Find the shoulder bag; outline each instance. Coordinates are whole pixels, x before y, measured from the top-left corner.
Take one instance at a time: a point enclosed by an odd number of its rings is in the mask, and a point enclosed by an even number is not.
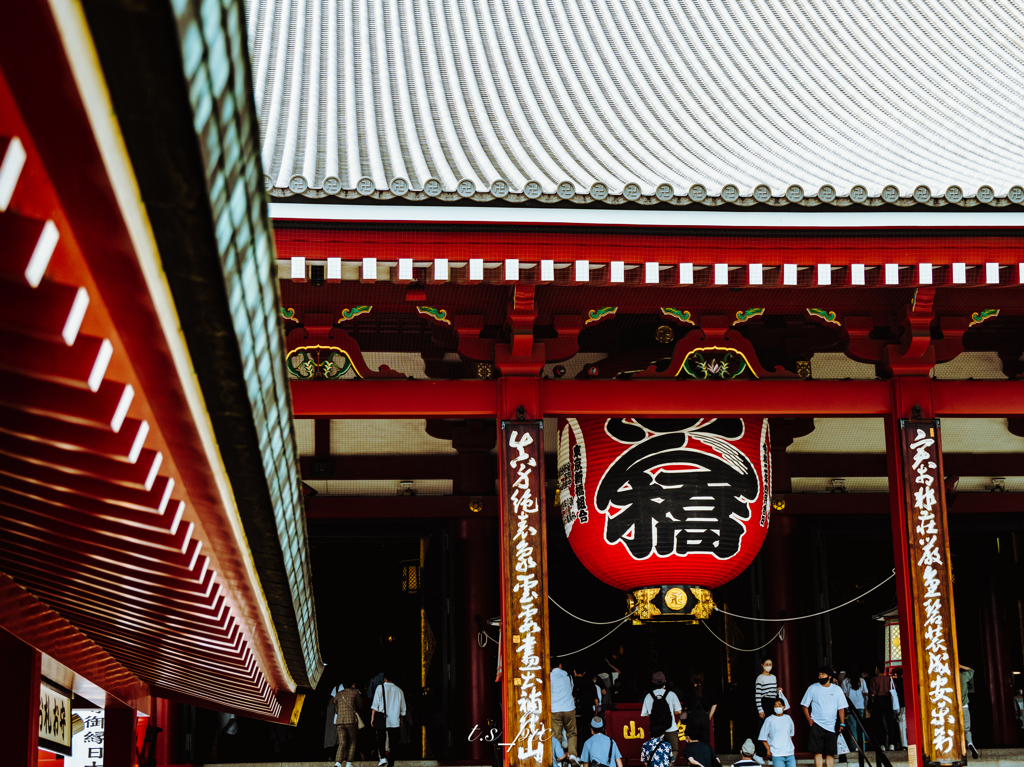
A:
[[[338,698],[346,704],[352,712],[355,717],[357,725],[358,730],[364,729],[365,725],[361,717],[348,700],[339,693]],[[335,701],[335,705],[337,708],[337,698]]]
[[[377,712],[378,716],[373,717],[373,729],[382,731],[387,728],[387,713],[386,686],[383,682],[380,686],[383,704],[383,712]]]

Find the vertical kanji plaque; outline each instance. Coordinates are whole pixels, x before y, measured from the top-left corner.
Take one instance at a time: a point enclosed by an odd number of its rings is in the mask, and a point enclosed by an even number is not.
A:
[[[909,560],[913,599],[914,640],[916,644],[919,698],[919,742],[924,764],[949,765],[964,764],[966,760],[956,643],[956,638],[940,440],[938,420],[905,420],[900,423],[905,505],[908,518]]]
[[[519,767],[546,767],[551,764],[550,725],[549,654],[543,464],[543,421],[502,421],[499,449],[501,492],[501,561],[503,684],[505,763]]]

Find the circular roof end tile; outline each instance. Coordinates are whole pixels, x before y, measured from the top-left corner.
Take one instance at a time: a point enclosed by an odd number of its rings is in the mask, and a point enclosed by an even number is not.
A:
[[[964,196],[961,187],[954,185],[948,188],[945,193],[945,199],[953,203],[960,203],[963,199]]]
[[[541,184],[535,180],[530,180],[524,185],[523,194],[529,199],[537,199],[542,195],[543,191]]]
[[[766,203],[771,199],[772,195],[770,187],[765,184],[760,184],[755,187],[753,194],[753,198],[760,203]]]
[[[375,185],[372,179],[368,177],[364,177],[359,179],[356,185],[356,190],[360,195],[367,196],[372,195],[375,190]]]
[[[856,185],[850,189],[849,198],[854,202],[860,204],[867,202],[868,198],[868,193],[866,188],[862,185]]]
[[[931,190],[925,185],[918,185],[913,192],[913,199],[919,203],[926,203],[932,199]]]
[[[570,181],[566,180],[559,184],[556,190],[558,197],[564,200],[570,200],[575,196],[576,192],[574,184]]]
[[[464,198],[469,198],[476,194],[476,185],[471,179],[461,179],[457,185],[457,193]]]
[[[837,196],[835,188],[829,184],[825,184],[819,188],[817,195],[818,200],[825,203],[830,203],[834,202]]]
[[[666,202],[671,200],[675,195],[674,189],[671,184],[663,183],[658,186],[655,192],[655,196],[659,201]]]
[[[601,182],[596,182],[590,188],[589,193],[592,198],[599,201],[607,198],[609,193],[607,185]]]
[[[703,202],[707,197],[707,190],[702,184],[693,184],[688,191],[688,197],[695,202]]]
[[[490,188],[490,192],[495,198],[500,199],[507,197],[510,192],[510,186],[504,179],[497,179],[492,184]]]
[[[739,199],[739,190],[737,186],[732,184],[728,184],[721,189],[721,198],[726,202],[732,203]]]
[[[632,182],[625,185],[622,193],[624,198],[630,201],[636,201],[643,195],[639,184]]]
[[[785,195],[787,200],[792,203],[800,203],[804,198],[804,191],[800,185],[792,185],[787,188]]]
[[[881,198],[888,203],[894,203],[898,202],[900,195],[899,189],[893,185],[887,185],[882,189]]]
[[[1024,203],[1024,187],[1015,184],[1008,192],[1007,197],[1012,203],[1019,204]]]
[[[339,193],[341,190],[341,182],[339,178],[334,176],[327,176],[323,182],[323,191],[328,194],[334,195]]]
[[[987,185],[984,185],[977,190],[976,197],[980,202],[987,204],[992,203],[995,199],[995,194],[993,188]]]
[[[403,178],[395,178],[391,180],[389,187],[390,191],[396,196],[401,197],[405,195],[409,190],[410,186],[408,181]]]

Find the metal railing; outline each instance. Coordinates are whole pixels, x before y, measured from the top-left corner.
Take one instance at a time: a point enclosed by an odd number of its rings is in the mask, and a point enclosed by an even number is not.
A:
[[[885,754],[883,747],[875,738],[871,731],[867,728],[865,718],[860,715],[856,709],[851,706],[846,709],[847,718],[854,717],[857,722],[859,735],[854,744],[857,750],[860,767],[864,767],[866,763],[870,767],[892,767],[891,763]],[[876,762],[872,765],[861,742],[865,740],[868,750],[873,750]]]

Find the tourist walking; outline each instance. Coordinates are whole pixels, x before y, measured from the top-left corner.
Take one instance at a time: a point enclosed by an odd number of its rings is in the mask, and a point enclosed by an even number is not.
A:
[[[964,732],[966,744],[972,755],[975,759],[979,758],[979,753],[973,743],[972,732],[972,724],[971,715],[969,707],[969,694],[974,692],[974,681],[975,672],[972,668],[968,667],[963,664],[959,664],[959,671],[963,721]]]
[[[332,700],[334,711],[334,723],[337,734],[337,748],[335,756],[335,767],[351,767],[356,755],[357,737],[358,731],[364,726],[357,710],[360,706],[360,697],[359,692],[354,681],[350,680],[337,688]]]
[[[664,737],[664,732],[651,738],[644,743],[641,749],[641,763],[646,767],[672,767],[675,761],[670,743]]]
[[[766,657],[762,662],[762,670],[755,680],[755,705],[761,719],[771,716],[775,701],[780,698],[784,701],[784,706],[787,710],[789,706],[782,688],[778,686],[776,676],[772,673],[773,667],[772,659]]]
[[[832,669],[828,666],[822,666],[819,670],[817,683],[809,686],[801,701],[801,707],[811,730],[808,741],[808,749],[814,756],[816,767],[822,767],[823,761],[830,767],[834,766],[834,758],[837,753],[837,737],[845,728],[846,697],[838,686],[832,684]]]
[[[733,763],[732,767],[760,767],[764,760],[759,761],[754,758],[756,747],[754,742],[749,738],[740,746],[740,759]]]
[[[854,750],[864,750],[865,742],[863,730],[860,723],[864,721],[864,714],[868,696],[867,685],[858,672],[854,672],[843,681],[842,686],[847,697],[850,708],[855,710],[859,717],[851,715],[847,720],[848,725],[847,732],[852,740]]]
[[[406,702],[403,691],[388,679],[386,672],[383,672],[383,683],[376,688],[371,705],[371,724],[375,731],[379,758],[378,766],[394,767],[395,760],[394,753],[399,740],[399,732],[402,721],[406,714]]]
[[[682,750],[684,764],[694,767],[713,767],[717,764],[721,764],[720,760],[711,745],[702,738],[692,737],[688,731],[685,737],[686,743]]]
[[[683,706],[687,713],[687,732],[698,740],[710,743],[710,727],[711,721],[717,708],[717,701],[715,696],[708,686],[704,684],[704,673],[699,667],[692,667],[690,675],[691,684],[684,694]]]
[[[675,693],[667,690],[665,673],[658,671],[652,675],[652,691],[645,697],[641,711],[641,717],[649,717],[651,736],[658,735],[670,744],[672,764],[674,764],[679,750],[679,742],[677,718],[682,712],[681,702]]]
[[[590,722],[589,728],[591,735],[584,745],[580,758],[583,767],[623,767],[623,761],[617,745],[605,732],[603,719],[595,716]]]
[[[758,738],[764,745],[768,756],[772,761],[773,767],[795,767],[795,747],[792,739],[795,734],[795,724],[790,716],[785,713],[784,705],[781,699],[776,699],[773,704],[772,715],[766,718],[762,725]]]
[[[892,688],[891,679],[886,672],[883,665],[879,664],[875,669],[875,674],[869,682],[869,689],[871,696],[871,712],[876,732],[875,736],[882,750],[895,750],[896,732],[891,692]]]
[[[576,705],[573,695],[573,679],[562,667],[562,663],[553,657],[551,661],[550,684],[550,698],[552,727],[554,740],[562,740],[563,731],[566,737],[566,753],[570,762],[578,763],[576,715]]]

